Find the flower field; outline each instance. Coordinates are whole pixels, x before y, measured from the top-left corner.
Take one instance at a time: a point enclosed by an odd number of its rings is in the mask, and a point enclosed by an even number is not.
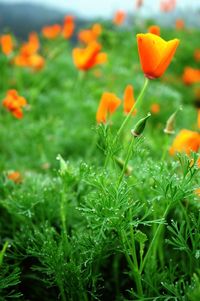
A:
[[[44,301],[139,300],[200,301],[200,215],[200,182],[199,178],[200,162],[200,30],[188,27],[180,20],[170,28],[160,28],[147,21],[137,26],[123,27],[125,15],[119,11],[113,23],[89,24],[87,28],[76,30],[76,18],[67,15],[62,25],[45,26],[40,33],[31,33],[26,41],[22,42],[11,34],[2,34],[0,38],[0,101],[0,267],[0,300]]]

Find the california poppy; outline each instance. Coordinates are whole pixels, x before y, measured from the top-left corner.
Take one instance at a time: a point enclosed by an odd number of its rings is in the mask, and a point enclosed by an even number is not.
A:
[[[124,92],[124,110],[125,114],[128,114],[131,110],[133,106],[135,103],[134,94],[134,90],[132,86],[133,85],[127,85],[127,86]],[[136,110],[134,110],[133,115],[135,115],[136,114]]]
[[[20,173],[21,172],[15,171],[11,172],[10,171],[7,175],[8,179],[12,181],[17,184],[21,183],[22,181],[22,177]]]
[[[160,111],[160,105],[158,103],[154,103],[152,104],[150,109],[153,114],[158,114]]]
[[[102,96],[99,105],[96,115],[97,124],[98,123],[105,123],[107,119],[107,115],[109,114],[111,115],[115,112],[119,105],[120,105],[121,101],[115,94],[107,92],[104,92]]]
[[[14,116],[18,119],[20,119],[23,117],[23,113],[22,108],[23,107],[27,105],[27,102],[25,98],[19,95],[17,91],[13,89],[12,90],[8,90],[6,97],[3,101],[3,106],[9,110],[12,114]]]
[[[114,16],[113,23],[118,26],[122,25],[124,22],[126,17],[126,13],[124,11],[120,10],[118,10],[115,14]]]
[[[153,26],[148,27],[148,32],[156,35],[160,36],[160,27],[156,25],[151,25]]]
[[[179,133],[175,138],[171,147],[170,150],[169,149],[171,155],[173,155],[177,152],[184,152],[189,155],[190,155],[191,151],[195,152],[199,152],[198,151],[200,147],[200,134],[197,132],[192,131],[185,129],[184,129],[179,132]]]
[[[185,85],[191,85],[191,84],[200,82],[200,69],[195,69],[190,67],[186,67],[184,70],[183,74],[182,79]]]
[[[152,79],[159,78],[165,71],[169,65],[174,55],[179,44],[179,40],[178,39],[174,39],[167,42],[160,37],[156,35],[149,33],[145,34],[137,34],[137,38],[138,48],[140,60],[142,67],[144,73],[147,78]]]
[[[4,34],[6,35],[2,35],[0,38],[0,42],[2,50],[3,53],[7,56],[11,54],[13,50],[13,46],[14,47],[12,38],[10,34]]]
[[[43,27],[42,32],[43,36],[48,39],[53,39],[57,38],[60,34],[62,29],[61,25],[57,24],[53,24],[55,25],[47,26]]]
[[[93,28],[89,29],[81,30],[78,35],[78,39],[82,42],[86,44],[90,43],[96,40],[97,40],[97,39],[100,35],[102,31],[102,27],[99,23],[95,23],[92,27]]]
[[[23,44],[20,50],[20,54],[23,56],[28,56],[34,54],[39,50],[40,44],[38,36],[36,32],[33,32],[29,34],[29,37],[27,42]]]
[[[185,23],[184,20],[180,19],[177,19],[175,23],[175,25],[176,29],[180,30],[184,28],[185,27]]]
[[[106,53],[104,53],[100,52],[101,48],[101,45],[95,41],[93,42],[92,42],[85,48],[74,48],[72,53],[75,66],[79,69],[82,70],[86,71],[91,68],[98,64],[102,64],[106,62],[107,61],[107,57]]]
[[[64,18],[64,22],[62,30],[62,34],[65,39],[67,39],[71,38],[72,34],[73,35],[75,27],[74,18],[73,16],[67,16]]]

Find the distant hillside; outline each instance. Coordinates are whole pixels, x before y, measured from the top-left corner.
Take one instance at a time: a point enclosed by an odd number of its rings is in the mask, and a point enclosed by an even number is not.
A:
[[[41,5],[31,4],[26,3],[12,4],[0,3],[0,33],[7,31],[9,31],[13,33],[17,36],[23,39],[27,37],[28,33],[32,31],[40,31],[43,26],[56,23],[62,23],[63,18],[65,15],[70,14],[70,12],[64,11],[60,11],[53,8],[49,8]],[[83,20],[76,20],[76,24],[78,28],[85,25],[83,24],[87,23]]]

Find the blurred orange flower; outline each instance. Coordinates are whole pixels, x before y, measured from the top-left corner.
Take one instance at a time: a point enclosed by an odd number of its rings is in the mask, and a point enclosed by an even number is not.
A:
[[[135,103],[134,94],[134,90],[132,85],[127,85],[127,86],[124,92],[124,110],[125,114],[128,114],[131,110],[133,106]],[[136,110],[134,110],[133,115],[137,114],[136,113]]]
[[[74,32],[75,27],[74,18],[73,16],[66,16],[64,19],[63,29],[62,30],[62,34],[65,39],[70,39]]]
[[[124,11],[120,10],[118,10],[115,14],[113,19],[113,23],[118,26],[122,25],[124,22],[126,17],[126,13]]]
[[[6,97],[3,101],[3,106],[12,113],[13,117],[14,115],[17,119],[21,119],[23,117],[23,113],[22,108],[23,107],[27,105],[27,102],[25,98],[19,95],[17,91],[13,89],[12,90],[8,90],[7,93]]]
[[[138,48],[140,60],[142,67],[144,73],[147,78],[152,79],[159,78],[165,71],[169,65],[174,55],[179,44],[179,39],[174,39],[167,42],[160,37],[150,33],[145,34],[137,34],[137,38]]]
[[[191,85],[191,84],[200,82],[200,69],[195,69],[190,67],[186,67],[184,70],[183,74],[182,79],[185,85]]]
[[[160,112],[160,105],[158,103],[154,103],[152,104],[150,109],[153,114],[156,114]]]
[[[156,35],[160,36],[160,27],[156,25],[151,25],[153,26],[148,27],[148,32]]]
[[[185,129],[184,129],[179,132],[179,133],[175,138],[171,147],[169,151],[171,155],[173,155],[177,152],[184,152],[188,155],[190,155],[191,151],[195,152],[199,152],[198,151],[200,147],[200,134],[197,132],[192,131]]]
[[[15,171],[11,172],[9,172],[7,176],[9,180],[13,181],[14,183],[18,184],[22,182],[22,177],[20,173],[21,172]]]
[[[55,25],[46,26],[42,28],[42,33],[45,38],[49,39],[53,39],[57,38],[60,34],[62,29],[61,25],[57,24],[53,24]]]
[[[200,62],[200,49],[196,49],[194,52],[194,58],[196,62]]]
[[[97,40],[97,39],[100,35],[102,32],[102,26],[99,24],[97,23],[93,25],[91,29],[81,30],[78,35],[78,39],[82,42],[86,44],[87,44],[93,41]]]
[[[121,102],[121,101],[115,94],[107,92],[104,92],[102,96],[99,105],[96,115],[97,124],[98,123],[105,123],[107,118],[108,113],[109,114],[112,115],[116,110],[120,104]]]
[[[39,50],[40,46],[40,44],[38,36],[36,32],[33,32],[29,34],[28,42],[24,43],[21,48],[20,50],[20,54],[23,56],[28,56],[34,54]]]
[[[180,19],[177,19],[175,23],[175,25],[176,29],[180,30],[184,28],[185,27],[185,23],[184,20]]]
[[[95,66],[98,64],[102,64],[106,62],[107,60],[107,54],[102,52],[100,52],[101,48],[101,45],[95,41],[88,44],[86,48],[74,48],[72,53],[75,66],[79,69],[85,71],[86,71]]]
[[[4,34],[6,35],[2,35],[0,38],[0,42],[2,50],[3,53],[7,56],[11,54],[13,50],[14,47],[12,37],[10,34]]]
[[[175,9],[176,5],[176,0],[164,0],[160,1],[160,10],[164,12],[169,12]]]

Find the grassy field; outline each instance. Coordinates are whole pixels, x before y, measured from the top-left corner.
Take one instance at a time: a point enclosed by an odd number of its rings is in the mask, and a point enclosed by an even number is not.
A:
[[[200,236],[199,197],[194,191],[200,187],[198,164],[191,164],[191,156],[196,162],[198,153],[192,153],[190,157],[183,153],[170,157],[168,150],[177,133],[182,129],[197,131],[197,111],[194,105],[195,96],[194,91],[200,84],[185,86],[182,81],[182,73],[186,66],[200,68],[200,63],[195,62],[193,55],[194,50],[200,47],[199,37],[200,31],[192,29],[177,30],[173,29],[161,29],[161,37],[167,40],[179,38],[180,44],[167,72],[160,78],[150,82],[136,116],[132,117],[113,147],[117,131],[125,118],[122,106],[111,116],[112,121],[105,125],[97,125],[95,117],[101,96],[106,91],[114,93],[122,100],[125,87],[129,84],[133,85],[136,99],[144,83],[144,75],[141,69],[136,42],[136,34],[148,30],[137,28],[112,30],[107,24],[99,40],[108,56],[108,63],[84,73],[77,70],[73,63],[72,52],[74,45],[60,37],[54,40],[47,40],[42,37],[40,52],[46,60],[44,68],[37,72],[11,64],[12,58],[0,53],[1,76],[0,81],[0,100],[4,99],[9,89],[16,89],[28,102],[22,119],[17,119],[1,105],[0,110],[0,249],[0,300],[71,300],[75,301],[104,300],[181,300],[198,301],[200,294]],[[149,112],[153,103],[159,104],[161,111],[152,114],[147,123],[143,135],[134,140],[133,147],[129,148],[130,142],[133,138],[130,133],[137,122]],[[175,126],[175,135],[167,136],[163,131],[169,116],[181,106],[184,109],[177,114]],[[129,175],[123,173],[119,160],[126,161],[128,149],[132,152],[128,161]],[[18,171],[21,175],[21,183],[16,183],[7,176],[12,171]],[[105,165],[105,157],[109,154],[110,160]]]

